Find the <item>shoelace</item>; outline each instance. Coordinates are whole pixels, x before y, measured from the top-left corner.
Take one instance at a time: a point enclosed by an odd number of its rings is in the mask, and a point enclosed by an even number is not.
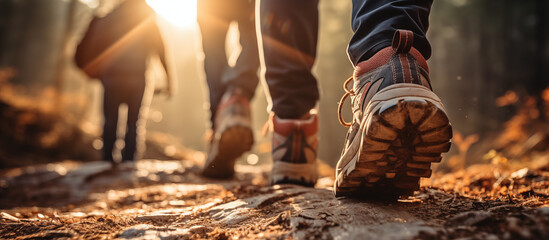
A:
[[[272,132],[274,128],[273,123],[274,113],[270,112],[268,120],[265,123],[262,128],[262,135],[263,137],[267,136],[267,135],[270,131]]]
[[[350,77],[344,82],[343,87],[345,93],[342,97],[339,103],[338,108],[338,116],[340,124],[344,126],[345,127],[350,127],[352,123],[353,122],[346,122],[344,118],[343,117],[342,110],[343,112],[343,104],[347,98],[347,97],[351,96],[355,96],[355,92],[354,94],[353,90],[349,90],[348,85],[353,79],[353,77]]]

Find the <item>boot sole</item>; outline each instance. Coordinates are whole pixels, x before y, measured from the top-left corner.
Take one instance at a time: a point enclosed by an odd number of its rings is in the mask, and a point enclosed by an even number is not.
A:
[[[271,174],[271,185],[280,184],[293,184],[311,187],[314,187],[318,178],[317,167],[316,163],[298,164],[277,161],[273,163],[273,166]]]
[[[254,141],[253,132],[250,127],[238,125],[236,126],[229,127],[219,135],[219,140],[215,140],[212,145],[206,164],[201,175],[211,178],[223,179],[230,178],[234,175],[234,166],[237,159],[244,153],[251,150]]]
[[[337,176],[334,185],[335,196],[356,196],[370,198],[395,198],[412,195],[414,191],[419,189],[419,181],[421,177],[427,178],[431,176],[431,162],[441,162],[441,153],[449,151],[451,145],[452,129],[441,101],[433,92],[422,86],[414,84],[395,84],[384,89],[376,94],[367,106],[361,126],[366,126],[359,130],[350,146],[341,158],[353,158],[342,169]]]

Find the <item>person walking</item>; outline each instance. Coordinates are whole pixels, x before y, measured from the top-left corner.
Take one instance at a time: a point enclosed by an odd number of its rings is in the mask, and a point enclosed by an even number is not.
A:
[[[103,160],[114,162],[113,152],[117,136],[119,109],[122,104],[127,104],[127,109],[126,132],[124,139],[124,147],[122,151],[122,161],[134,161],[137,150],[138,129],[144,127],[144,119],[140,119],[140,112],[146,85],[145,76],[147,61],[152,54],[158,56],[167,74],[167,85],[165,93],[171,96],[171,77],[167,65],[164,45],[161,34],[155,20],[155,12],[146,4],[145,0],[126,0],[105,17],[93,19],[87,32],[77,50],[76,63],[89,75],[95,78],[99,78],[104,88],[104,95],[103,110],[104,116],[103,139]]]
[[[251,149],[254,141],[253,132],[251,126],[251,116],[249,103],[254,96],[258,81],[259,58],[256,32],[255,27],[255,0],[199,0],[197,6],[198,10],[197,17],[202,37],[202,43],[204,54],[204,66],[209,93],[210,111],[212,133],[208,155],[202,174],[207,177],[218,178],[228,178],[233,176],[235,160],[245,152]],[[229,65],[225,49],[227,34],[231,23],[236,23],[239,31],[239,41],[242,49],[233,67]]]
[[[353,76],[343,83],[345,93],[339,105],[339,120],[344,126],[349,127],[342,153],[336,167],[336,177],[333,189],[336,196],[362,196],[373,197],[409,195],[419,188],[419,177],[429,177],[431,173],[430,164],[441,160],[441,153],[449,151],[452,131],[445,109],[439,97],[433,93],[426,60],[431,56],[431,47],[426,37],[432,0],[353,0],[351,25],[353,32],[347,51],[355,70]],[[260,54],[266,82],[272,99],[273,165],[271,176],[271,184],[290,183],[313,186],[317,180],[316,157],[318,142],[318,116],[315,109],[319,96],[317,81],[311,70],[316,58],[318,31],[318,0],[262,0],[259,4],[259,15],[256,22],[260,31]],[[351,122],[346,122],[342,116],[342,104],[350,97],[353,115]]]

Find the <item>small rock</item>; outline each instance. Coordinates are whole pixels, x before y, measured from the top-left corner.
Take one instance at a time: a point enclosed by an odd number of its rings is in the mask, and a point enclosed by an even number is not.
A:
[[[231,212],[227,215],[223,215],[225,216],[220,221],[228,225],[235,225],[240,223],[246,220],[251,218],[250,212],[253,210],[245,208],[244,208],[242,209],[238,209]],[[213,217],[216,218],[215,214]]]
[[[549,207],[543,207],[536,210],[538,211],[543,215],[549,215]]]
[[[188,239],[190,236],[188,229],[181,229],[162,227],[158,227],[151,225],[144,224],[140,224],[126,229],[119,234],[116,238],[125,239],[136,239],[134,240],[140,239],[144,240],[159,239]]]
[[[512,173],[510,176],[510,177],[514,179],[518,179],[523,178],[528,174],[529,170],[528,168],[524,168],[522,169],[521,169]]]
[[[171,200],[173,201],[169,201],[169,205],[172,206],[185,206],[186,204],[186,202],[182,200]]]
[[[201,225],[197,225],[199,226],[193,226],[188,229],[188,231],[192,234],[197,234],[202,235],[210,231],[212,229],[206,228],[208,227]]]
[[[0,213],[2,219],[10,220],[11,221],[18,222],[21,221],[17,218],[7,213],[3,212]]]
[[[505,220],[508,224],[509,231],[514,233],[520,236],[524,239],[530,239],[532,238],[532,234],[530,233],[529,228],[526,227],[521,224],[521,220],[515,217],[509,217]]]
[[[469,211],[471,212],[466,212],[458,214],[450,219],[447,223],[449,225],[473,226],[493,216],[493,214],[489,212],[483,211]]]

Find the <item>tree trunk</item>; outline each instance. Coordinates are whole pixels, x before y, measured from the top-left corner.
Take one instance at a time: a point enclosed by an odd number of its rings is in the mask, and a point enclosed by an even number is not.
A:
[[[56,106],[61,106],[61,94],[63,86],[65,79],[65,72],[67,68],[69,57],[70,50],[69,48],[74,26],[78,1],[79,0],[71,0],[67,9],[66,19],[66,23],[61,44],[61,51],[58,58],[57,69],[53,80],[54,86],[57,92],[56,102],[57,102]]]

